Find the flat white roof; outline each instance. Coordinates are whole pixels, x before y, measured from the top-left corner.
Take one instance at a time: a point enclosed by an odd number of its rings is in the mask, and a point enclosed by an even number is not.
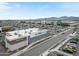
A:
[[[35,32],[32,34],[30,34],[30,38],[41,35],[47,33],[48,30],[44,29],[42,30],[37,31],[39,32]]]
[[[22,30],[17,30],[19,31],[15,31],[7,32],[6,35],[6,39],[10,41],[18,39],[24,37],[26,37],[28,34],[24,32],[26,31]],[[19,35],[20,35],[20,36],[19,37]]]
[[[6,32],[6,34],[5,38],[10,41],[11,41],[22,38],[29,36],[32,37],[38,36],[37,35],[45,33],[47,30],[46,29],[42,30],[39,30],[39,28],[31,28],[27,29],[19,30],[14,31]]]

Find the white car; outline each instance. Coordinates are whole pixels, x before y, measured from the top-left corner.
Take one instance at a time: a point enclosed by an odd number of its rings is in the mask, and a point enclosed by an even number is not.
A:
[[[77,45],[73,43],[69,43],[71,42],[68,43],[66,44],[72,47],[77,47]]]

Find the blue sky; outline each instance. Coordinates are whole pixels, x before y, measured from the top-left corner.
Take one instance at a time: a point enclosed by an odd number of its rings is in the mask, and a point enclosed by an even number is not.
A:
[[[39,18],[50,17],[54,17],[69,16],[79,16],[79,2],[0,2],[0,19],[32,19]]]

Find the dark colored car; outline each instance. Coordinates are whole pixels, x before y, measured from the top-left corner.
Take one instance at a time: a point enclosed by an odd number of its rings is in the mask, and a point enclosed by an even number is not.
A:
[[[64,34],[66,33],[61,33]]]
[[[74,41],[69,42],[71,43],[78,44],[76,43],[78,42]]]

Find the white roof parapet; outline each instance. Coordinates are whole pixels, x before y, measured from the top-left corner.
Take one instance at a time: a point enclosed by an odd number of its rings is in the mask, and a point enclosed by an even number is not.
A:
[[[26,30],[17,30],[19,31],[15,31],[7,32],[5,38],[10,41],[12,41],[18,39],[23,38],[27,36],[28,36],[27,32],[24,31]]]
[[[10,41],[13,41],[13,40],[20,39],[20,38],[23,38],[28,36],[33,37],[43,33],[42,34],[48,31],[45,29],[44,30],[39,30],[39,28],[29,28],[29,29],[25,29],[25,30],[16,30],[16,31],[6,32],[6,36],[5,37],[6,39]],[[36,35],[36,34],[38,34]]]

